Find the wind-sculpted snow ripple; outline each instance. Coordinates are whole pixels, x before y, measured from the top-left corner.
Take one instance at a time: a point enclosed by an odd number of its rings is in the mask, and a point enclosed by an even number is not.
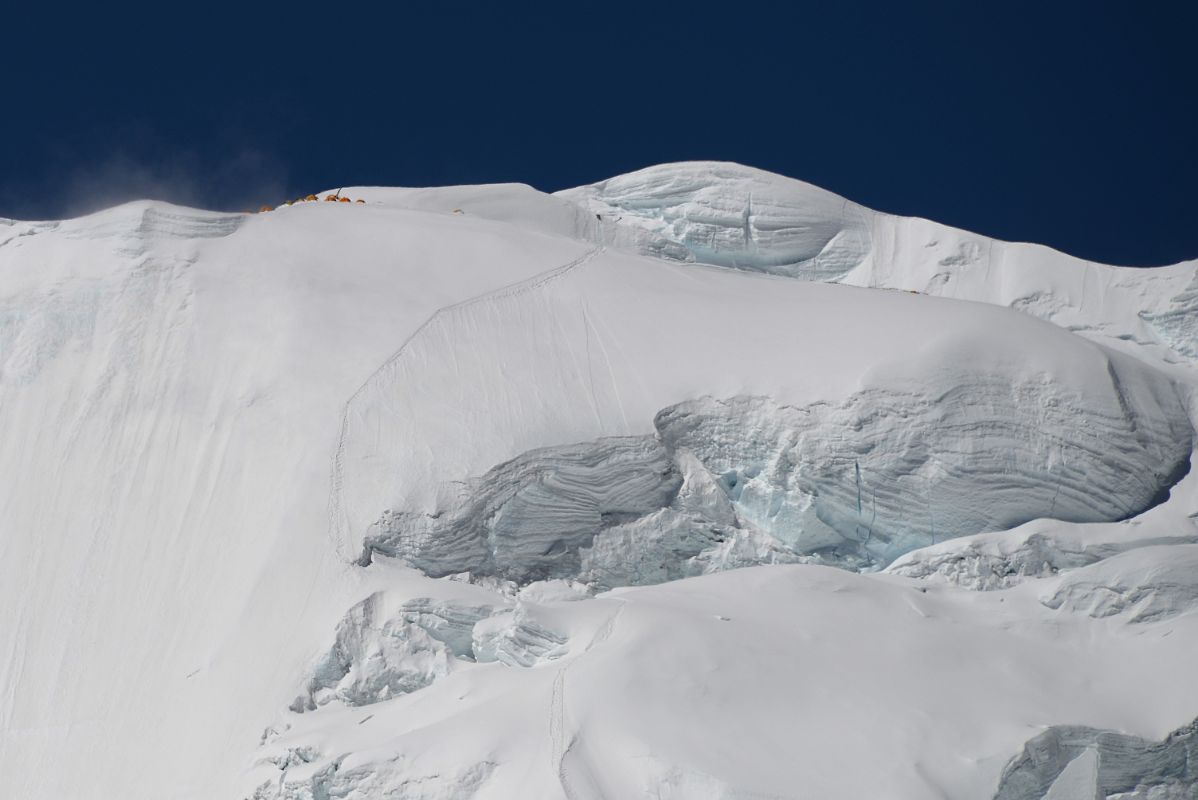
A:
[[[938,397],[880,389],[859,392],[842,405],[783,406],[765,397],[701,398],[663,409],[655,418],[656,436],[611,438],[533,451],[453,487],[453,498],[432,514],[400,510],[386,511],[367,536],[365,562],[374,551],[402,558],[435,576],[468,570],[522,581],[570,575],[604,586],[652,583],[715,570],[758,563],[815,560],[851,567],[882,565],[911,550],[949,538],[1012,527],[1042,516],[1079,523],[1124,519],[1148,508],[1187,470],[1192,434],[1180,399],[1163,395],[1166,414],[1142,415],[1124,403],[1122,416],[1106,416],[1086,410],[1080,398],[1042,380],[1012,385],[983,375]]]

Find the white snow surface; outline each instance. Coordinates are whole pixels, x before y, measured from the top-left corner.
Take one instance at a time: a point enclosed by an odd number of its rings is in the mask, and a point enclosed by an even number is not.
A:
[[[1083,726],[1156,741],[1198,719],[1198,473],[1187,473],[1198,415],[1198,261],[1148,270],[1090,264],[1039,246],[999,242],[925,221],[882,215],[810,185],[730,163],[667,164],[550,196],[525,186],[343,189],[366,204],[304,203],[259,215],[228,215],[139,201],[72,221],[0,221],[0,795],[31,800],[270,798],[993,798],[1024,744],[1055,726]],[[1099,752],[1061,764],[1035,798],[1097,792],[1109,770]]]

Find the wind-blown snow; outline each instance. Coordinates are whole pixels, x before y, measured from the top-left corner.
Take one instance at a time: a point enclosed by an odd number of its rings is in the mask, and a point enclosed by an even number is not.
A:
[[[64,222],[0,221],[0,793],[19,798],[209,798],[1054,797],[1094,790],[1147,798],[1194,791],[1194,769],[1176,760],[1198,711],[1192,656],[1198,649],[1194,547],[1198,546],[1198,473],[1193,472],[1197,261],[1148,271],[1089,264],[1035,245],[1006,244],[925,221],[881,215],[809,185],[728,163],[661,166],[550,196],[524,186],[345,190],[367,204],[306,203],[251,217],[139,202]]]

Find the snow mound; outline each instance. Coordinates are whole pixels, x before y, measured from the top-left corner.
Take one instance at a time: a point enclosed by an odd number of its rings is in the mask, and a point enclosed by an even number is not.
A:
[[[652,167],[587,186],[559,192],[557,196],[574,201],[588,209],[602,225],[596,235],[603,236],[609,229],[632,232],[635,248],[648,255],[772,273],[811,280],[827,280],[841,277],[861,262],[871,249],[870,211],[812,185],[734,164],[714,162],[690,162]]]

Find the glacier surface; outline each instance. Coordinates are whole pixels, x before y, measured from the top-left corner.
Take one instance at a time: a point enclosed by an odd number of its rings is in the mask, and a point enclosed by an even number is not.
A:
[[[345,189],[366,204],[303,203],[260,215],[229,215],[139,201],[75,220],[0,223],[0,794],[34,800],[489,798],[1192,798],[1198,638],[1198,473],[1192,470],[1198,402],[1198,261],[1145,271],[1093,264],[1036,245],[999,242],[931,222],[877,213],[811,185],[730,163],[667,164],[550,195],[523,185]]]

